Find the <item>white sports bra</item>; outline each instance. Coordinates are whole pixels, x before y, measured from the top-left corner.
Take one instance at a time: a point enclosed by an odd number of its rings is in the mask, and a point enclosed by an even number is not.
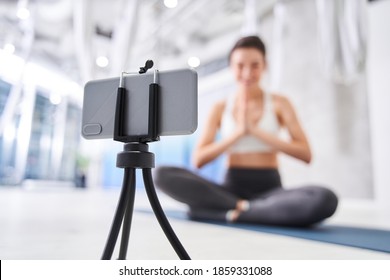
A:
[[[263,101],[264,110],[261,118],[258,124],[258,126],[267,132],[273,134],[278,134],[280,127],[275,113],[273,109],[272,98],[271,94],[264,93],[264,103]],[[249,135],[250,136],[244,136],[229,149],[229,153],[239,153],[262,152],[266,152],[271,151],[271,147],[257,138]],[[221,123],[221,136],[224,138],[231,134],[235,126],[235,122],[232,111],[233,107],[234,99],[234,95],[231,95],[227,100]]]

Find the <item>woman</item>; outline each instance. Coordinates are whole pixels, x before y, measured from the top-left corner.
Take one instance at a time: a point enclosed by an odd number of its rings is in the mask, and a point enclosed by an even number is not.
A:
[[[189,216],[194,219],[201,219],[266,224],[286,226],[308,226],[319,222],[331,216],[335,212],[338,202],[336,195],[327,188],[316,186],[308,186],[292,189],[283,189],[278,169],[277,153],[283,153],[309,164],[312,158],[310,146],[292,105],[286,97],[266,92],[259,85],[266,68],[266,48],[258,36],[249,36],[240,39],[232,49],[229,55],[229,63],[237,84],[237,89],[234,95],[227,100],[217,103],[212,109],[193,156],[194,165],[199,168],[212,161],[224,153],[227,153],[227,170],[224,183],[220,186],[184,169],[176,167],[161,167],[156,170],[156,183],[161,190],[175,199],[189,205]],[[277,134],[281,128],[285,128],[291,137],[289,141],[280,139]],[[223,140],[216,141],[216,135],[220,129]]]

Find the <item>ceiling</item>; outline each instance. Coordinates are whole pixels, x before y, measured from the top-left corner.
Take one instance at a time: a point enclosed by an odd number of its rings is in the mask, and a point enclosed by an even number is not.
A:
[[[59,70],[79,83],[92,79],[118,75],[122,70],[134,70],[143,65],[146,59],[153,59],[160,69],[182,67],[187,67],[187,59],[191,56],[198,56],[203,64],[225,56],[229,49],[224,47],[230,44],[241,34],[255,25],[260,18],[271,11],[277,0],[212,0],[179,0],[176,8],[167,8],[162,0],[135,0],[131,1],[121,0],[38,0],[22,1],[1,0],[0,5],[0,49],[10,43],[16,48],[12,51],[17,55],[54,69]],[[108,58],[108,64],[105,68],[97,66],[95,61],[100,55]],[[22,20],[18,15],[22,8],[27,8],[30,14]]]

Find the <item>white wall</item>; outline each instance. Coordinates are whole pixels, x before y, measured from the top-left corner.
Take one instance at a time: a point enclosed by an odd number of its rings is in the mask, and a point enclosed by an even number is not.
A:
[[[367,65],[368,87],[368,92],[370,108],[371,134],[371,139],[373,156],[375,195],[375,199],[380,207],[385,209],[390,210],[390,167],[389,163],[390,157],[390,28],[390,0],[374,1],[368,5],[368,58]]]

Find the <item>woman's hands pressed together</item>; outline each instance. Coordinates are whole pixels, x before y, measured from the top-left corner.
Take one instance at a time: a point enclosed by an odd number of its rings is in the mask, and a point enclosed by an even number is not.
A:
[[[259,129],[258,123],[261,121],[262,111],[262,107],[257,104],[249,99],[248,96],[243,94],[238,97],[235,117],[236,123],[236,133],[240,138],[249,135],[253,135],[256,129]]]

